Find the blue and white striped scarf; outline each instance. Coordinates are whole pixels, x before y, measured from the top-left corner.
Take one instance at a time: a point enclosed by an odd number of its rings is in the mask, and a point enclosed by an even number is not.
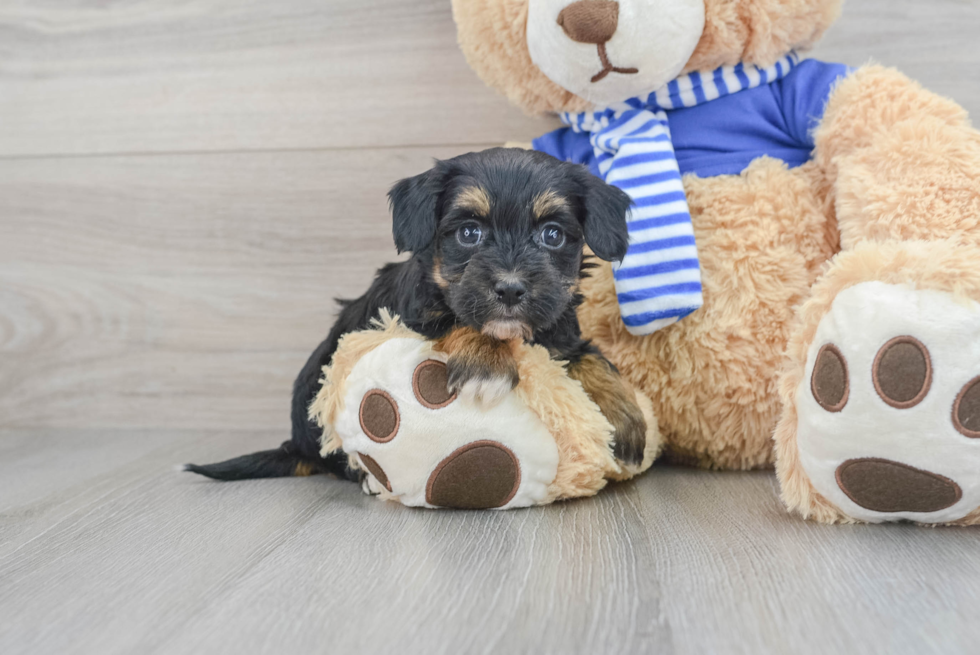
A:
[[[798,62],[797,54],[791,53],[767,69],[741,64],[723,67],[706,74],[695,72],[679,77],[646,98],[635,98],[596,112],[561,114],[561,120],[576,132],[589,133],[600,173],[607,182],[624,190],[634,201],[628,220],[630,239],[628,251],[622,262],[613,264],[614,278],[622,319],[630,332],[637,335],[649,334],[676,322],[699,308],[703,303],[700,269],[690,213],[671,139],[666,110],[691,107],[740,91],[776,81],[789,73]]]

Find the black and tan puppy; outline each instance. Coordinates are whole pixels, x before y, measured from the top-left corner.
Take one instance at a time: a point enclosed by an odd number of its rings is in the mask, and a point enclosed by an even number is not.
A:
[[[631,198],[593,176],[583,167],[561,162],[545,154],[517,149],[494,149],[441,161],[426,173],[398,182],[390,192],[394,240],[398,250],[413,253],[407,261],[383,266],[367,293],[354,300],[341,301],[342,311],[325,341],[313,353],[295,381],[292,406],[292,439],[277,448],[206,466],[188,465],[187,470],[225,480],[331,473],[355,479],[342,451],[321,458],[319,440],[322,430],[308,420],[308,407],[317,393],[323,365],[328,365],[343,334],[367,328],[383,307],[400,316],[408,327],[435,341],[448,356],[449,386],[483,403],[493,403],[518,384],[518,373],[508,342],[517,338],[545,346],[555,359],[567,361],[569,375],[580,381],[615,429],[615,455],[632,465],[642,460],[645,442],[645,420],[614,368],[581,334],[575,311],[581,300],[577,285],[591,264],[583,261],[583,245],[588,245],[598,258],[620,260],[627,248],[626,214]]]

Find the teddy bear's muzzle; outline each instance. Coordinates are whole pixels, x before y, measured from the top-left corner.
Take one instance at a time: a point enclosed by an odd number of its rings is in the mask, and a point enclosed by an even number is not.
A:
[[[626,68],[613,66],[608,56],[606,44],[616,33],[618,26],[619,2],[607,0],[579,0],[567,6],[559,13],[557,21],[567,36],[575,42],[597,45],[598,55],[603,69],[591,78],[592,83],[602,80],[610,73],[637,74],[639,69],[632,67]]]

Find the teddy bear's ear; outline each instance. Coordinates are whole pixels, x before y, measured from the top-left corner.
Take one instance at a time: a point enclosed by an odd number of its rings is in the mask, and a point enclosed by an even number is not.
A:
[[[598,258],[608,261],[621,261],[626,254],[628,243],[628,233],[626,219],[632,200],[626,193],[583,170],[584,185],[586,190],[584,201],[585,214],[582,220],[585,241]]]
[[[393,235],[396,248],[399,253],[407,251],[416,252],[424,249],[433,241],[438,221],[438,203],[446,173],[444,162],[437,162],[433,168],[426,172],[397,182],[388,193],[389,203],[393,219]]]

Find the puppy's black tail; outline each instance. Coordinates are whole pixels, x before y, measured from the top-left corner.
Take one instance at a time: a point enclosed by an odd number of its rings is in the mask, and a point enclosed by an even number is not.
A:
[[[278,449],[262,451],[207,465],[185,464],[183,470],[206,476],[213,479],[227,481],[266,478],[304,476],[323,473],[331,473],[341,478],[357,480],[357,473],[348,468],[346,455],[341,451],[330,453],[326,458],[316,457],[315,459],[303,456],[296,451],[291,441],[286,441]]]

